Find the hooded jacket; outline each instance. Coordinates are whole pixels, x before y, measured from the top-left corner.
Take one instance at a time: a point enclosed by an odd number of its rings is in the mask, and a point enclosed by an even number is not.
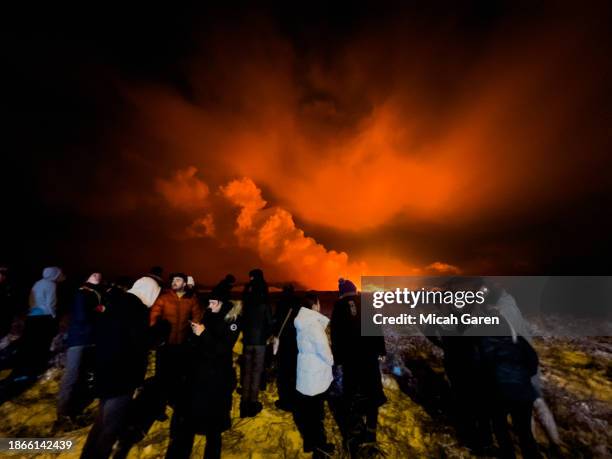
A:
[[[147,356],[151,337],[148,325],[149,312],[142,298],[153,303],[160,289],[159,285],[152,278],[144,277],[136,281],[133,288],[126,293],[120,290],[116,290],[109,295],[105,304],[106,308],[97,318],[94,325],[94,339],[96,360],[95,365],[95,379],[98,396],[103,399],[130,394],[143,383],[147,365]]]
[[[63,274],[59,267],[48,267],[43,270],[42,279],[38,280],[33,286],[30,293],[29,304],[30,307],[29,316],[41,316],[45,315],[54,317],[56,316],[57,294],[57,284],[62,278]]]
[[[161,288],[157,282],[157,281],[150,277],[146,276],[139,279],[134,283],[132,287],[128,292],[134,295],[146,306],[150,308],[155,302],[161,290]]]
[[[328,318],[316,311],[303,307],[299,311],[294,323],[297,331],[297,343],[298,349],[296,389],[304,395],[313,396],[325,392],[329,387],[333,379],[332,371],[333,357],[325,330],[329,322]]]

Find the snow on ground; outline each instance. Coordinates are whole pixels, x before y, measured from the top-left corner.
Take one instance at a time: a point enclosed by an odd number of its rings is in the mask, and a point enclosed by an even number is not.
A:
[[[397,338],[389,337],[387,341],[389,354],[383,376],[385,392],[389,400],[380,410],[378,444],[382,457],[393,458],[438,457],[470,457],[469,452],[459,445],[447,413],[447,396],[440,351],[436,349],[424,338]],[[535,341],[540,356],[545,396],[557,419],[568,457],[612,457],[612,338],[542,338]],[[306,458],[312,455],[301,452],[302,443],[290,413],[275,409],[276,387],[272,384],[260,395],[265,408],[256,418],[239,419],[239,394],[234,394],[233,427],[223,435],[223,458]],[[14,399],[0,406],[0,437],[53,437],[56,398],[62,370],[58,366],[50,369],[33,387]],[[164,457],[168,441],[169,420],[162,422],[156,421],[146,437],[131,450],[129,459]],[[83,428],[54,435],[75,441],[76,446],[72,451],[60,454],[32,455],[21,457],[78,458],[90,426]],[[325,423],[329,438],[340,451],[341,444],[339,432],[328,410]],[[192,457],[202,457],[205,437],[197,437]],[[391,367],[400,364],[403,374],[399,377],[389,375]],[[95,401],[87,408],[85,417],[92,421],[96,406]],[[546,453],[546,439],[538,431],[538,440]],[[240,341],[235,350],[237,356],[240,351]],[[166,412],[171,417],[171,408]]]

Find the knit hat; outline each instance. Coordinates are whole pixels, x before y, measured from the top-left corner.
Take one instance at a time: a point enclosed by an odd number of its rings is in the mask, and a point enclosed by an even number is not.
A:
[[[186,284],[188,281],[188,277],[186,274],[179,272],[175,272],[177,273],[172,273],[170,276],[170,280],[172,280],[177,277],[183,279],[183,280]]]
[[[357,295],[357,289],[354,283],[347,279],[340,278],[338,282],[339,296],[341,298],[348,296],[353,296]]]

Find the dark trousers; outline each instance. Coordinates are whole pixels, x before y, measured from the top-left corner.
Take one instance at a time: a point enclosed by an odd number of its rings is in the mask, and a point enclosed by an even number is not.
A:
[[[166,459],[190,459],[196,431],[190,426],[179,416],[173,415],[170,431],[170,441],[166,455]],[[220,431],[211,431],[206,433],[206,444],[204,454],[204,459],[218,459],[221,457],[222,437]]]
[[[523,457],[528,459],[541,457],[531,429],[532,409],[533,403],[529,401],[515,401],[505,406],[497,406],[492,416],[493,427],[498,444],[501,451],[501,457],[508,458],[515,458],[514,445],[510,436],[507,418],[508,414],[510,415],[512,422],[513,429],[518,437]]]
[[[23,336],[22,336],[17,356],[17,362],[13,373],[17,376],[36,376],[44,372],[47,367],[50,354],[50,347],[53,339],[57,333],[57,321],[50,315],[43,315],[39,316],[28,316],[26,320]]]
[[[74,416],[80,413],[91,400],[88,388],[89,383],[88,379],[91,374],[93,362],[93,346],[82,346],[72,346],[67,349],[66,358],[66,362],[59,393],[57,410],[58,418],[64,416]]]
[[[105,459],[110,457],[113,447],[117,439],[125,424],[127,411],[132,398],[132,394],[126,394],[107,399],[100,400],[100,404],[96,418],[87,438],[81,454],[81,459]]]
[[[326,398],[326,393],[320,394],[313,396],[308,396],[296,391],[295,396],[295,404],[293,414],[295,423],[303,439],[304,449],[312,449],[325,444],[327,440],[323,423],[324,419],[324,402]]]
[[[156,378],[158,381],[161,399],[160,402],[162,412],[168,403],[174,405],[174,398],[178,395],[182,378],[185,373],[188,366],[185,347],[180,344],[176,345],[168,345],[160,346],[156,352]]]
[[[278,364],[277,384],[278,392],[278,399],[280,403],[287,407],[292,407],[296,397],[296,383],[297,361],[297,354],[293,353],[286,355],[279,353]]]
[[[242,392],[242,401],[250,402],[254,402],[258,401],[258,397],[264,364],[266,345],[246,345],[244,348],[244,375],[242,379],[243,383]]]

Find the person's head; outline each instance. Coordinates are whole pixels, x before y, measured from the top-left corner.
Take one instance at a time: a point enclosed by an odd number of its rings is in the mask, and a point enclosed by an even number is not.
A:
[[[91,274],[87,280],[86,283],[94,285],[99,285],[102,281],[102,274],[98,272],[95,272]]]
[[[304,307],[308,308],[306,309],[311,309],[315,311],[320,312],[320,303],[319,298],[317,294],[313,292],[308,292],[305,296],[304,303]]]
[[[163,268],[160,266],[154,266],[150,269],[149,273],[161,279],[163,274]]]
[[[193,277],[194,276],[187,276],[186,288],[190,290],[193,290],[195,287],[195,281]]]
[[[293,284],[289,283],[282,286],[282,293],[285,295],[293,295],[295,290]]]
[[[4,267],[5,266],[0,266],[0,284],[6,282],[8,277],[8,268]]]
[[[344,298],[350,296],[357,296],[357,289],[354,283],[347,279],[340,278],[338,282],[339,296],[340,298]]]
[[[258,268],[254,268],[256,269],[252,269],[249,273],[249,279],[252,281],[264,281],[264,275],[262,270]]]
[[[49,280],[55,282],[61,282],[65,280],[65,277],[60,267],[52,266],[54,267],[48,267],[44,268],[42,277],[47,280]]]
[[[187,280],[188,280],[187,276],[183,273],[173,273],[171,276],[171,289],[176,292],[182,292],[184,291],[187,284]]]
[[[230,273],[231,274],[227,274],[224,279],[227,284],[230,285],[234,285],[236,281],[236,279],[234,275]]]
[[[207,307],[211,312],[216,314],[220,311],[223,304],[223,301],[219,298],[215,296],[211,296],[208,301],[208,307]]]
[[[138,297],[145,306],[150,307],[154,304],[161,290],[161,288],[158,283],[153,278],[146,276],[139,279],[134,283],[132,287],[128,292]]]

